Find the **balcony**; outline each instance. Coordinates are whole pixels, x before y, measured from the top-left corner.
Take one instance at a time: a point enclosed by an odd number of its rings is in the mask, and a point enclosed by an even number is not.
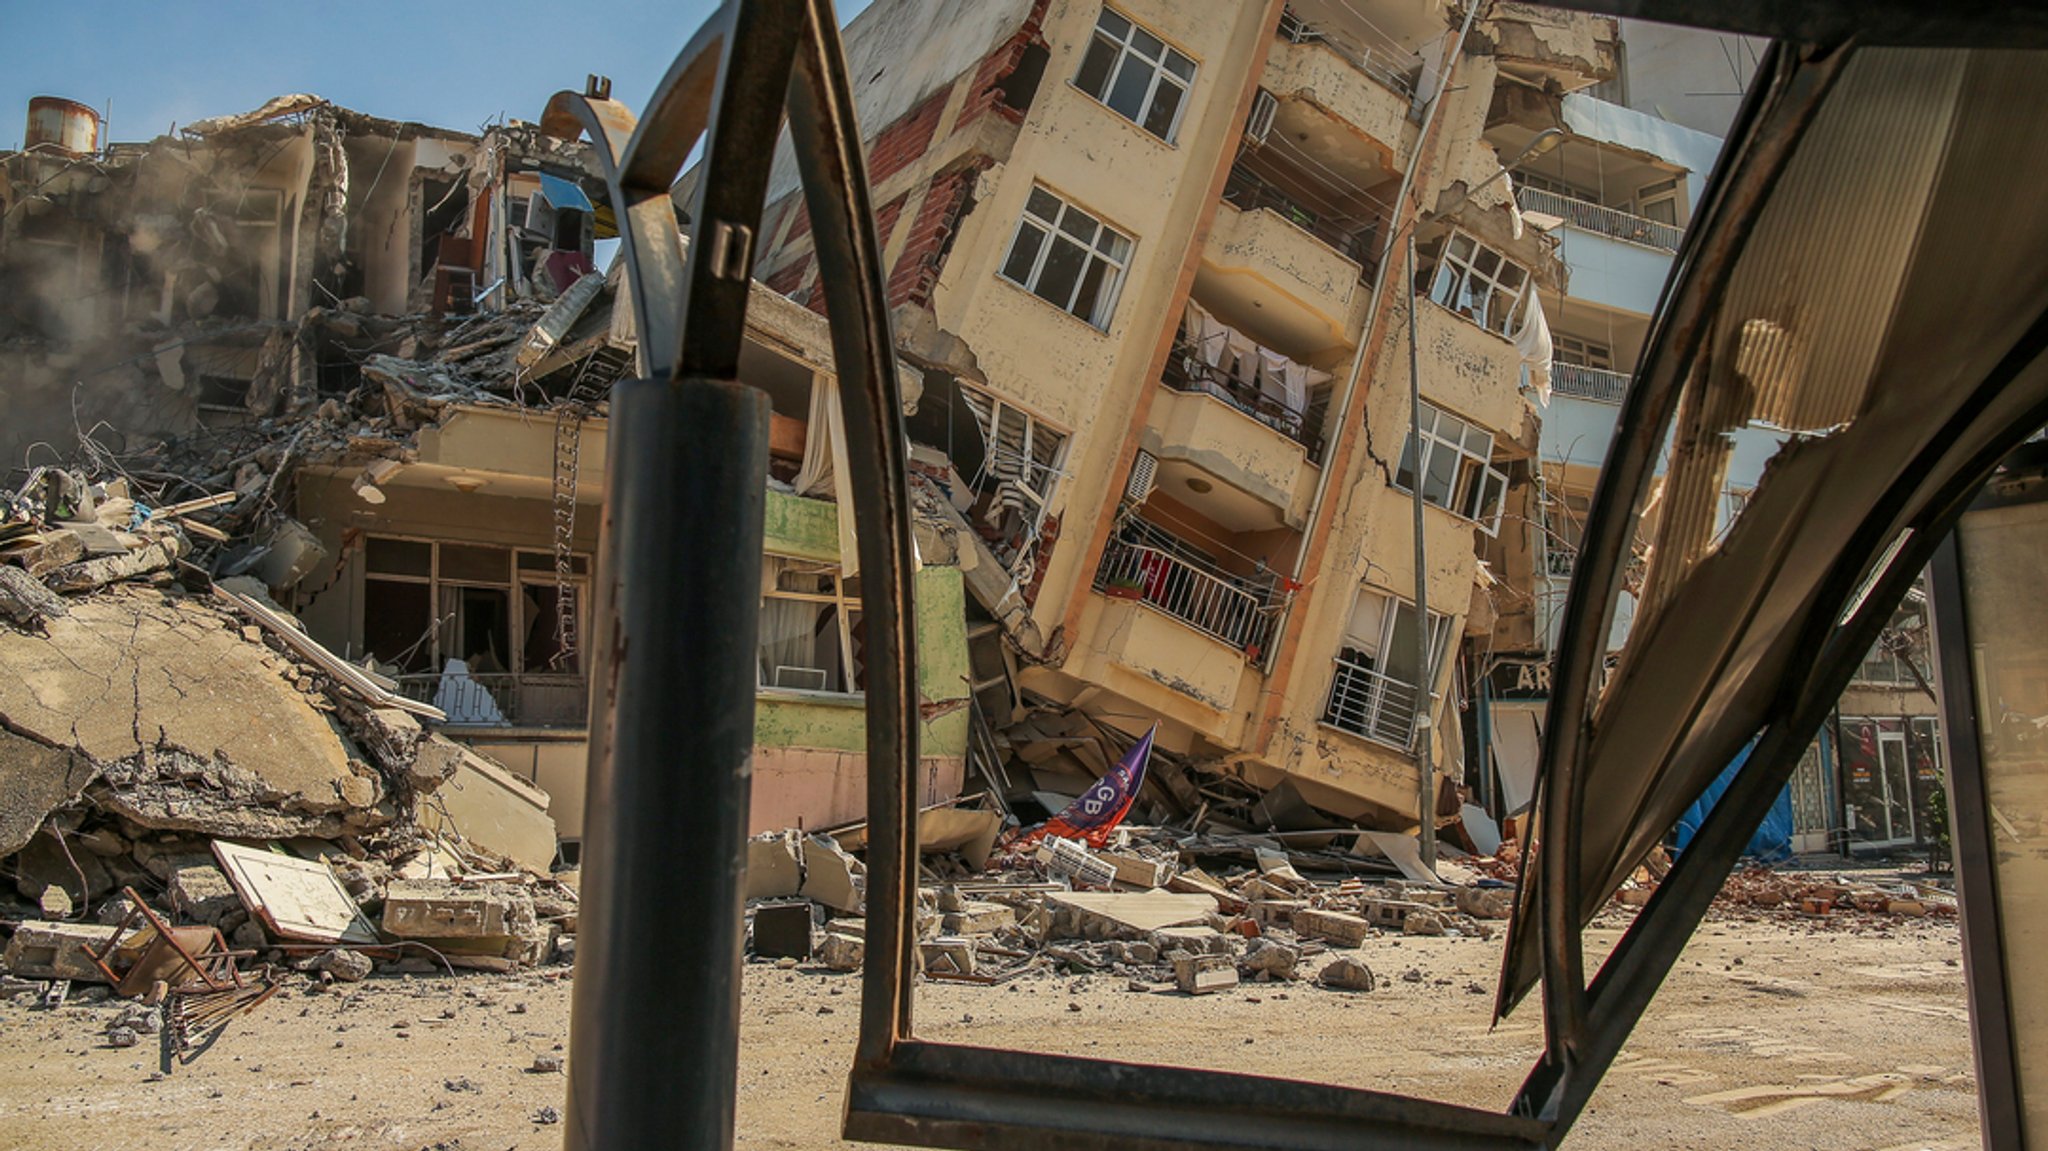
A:
[[[1414,685],[1402,682],[1362,664],[1340,657],[1334,660],[1335,673],[1322,719],[1323,723],[1366,739],[1405,751],[1411,748],[1415,737],[1418,690]]]
[[[1183,340],[1176,343],[1162,374],[1162,383],[1179,393],[1211,396],[1305,448],[1309,462],[1320,462],[1324,444],[1322,432],[1328,401],[1327,389],[1312,394],[1305,407],[1296,407],[1270,393],[1254,387],[1204,360],[1195,346]]]
[[[1349,66],[1410,103],[1410,116],[1418,114],[1413,103],[1422,63],[1416,53],[1388,42],[1330,24],[1313,24],[1304,20],[1291,7],[1283,10],[1277,32],[1278,37],[1288,44],[1321,46]]]
[[[571,673],[481,674],[471,673],[398,675],[399,691],[407,698],[434,705],[447,714],[446,727],[507,728],[581,728],[587,726],[588,682],[583,675]]]
[[[1256,581],[1232,575],[1194,559],[1168,534],[1139,520],[1107,544],[1093,584],[1095,590],[1113,598],[1135,601],[1169,616],[1256,661],[1266,649],[1273,624],[1284,601],[1273,580]]]
[[[1356,268],[1353,278],[1369,283],[1377,271],[1381,217],[1358,215],[1323,201],[1323,197],[1303,189],[1292,189],[1252,171],[1240,161],[1231,168],[1222,196],[1224,202],[1246,213],[1265,211],[1315,238]]]
[[[1522,187],[1517,189],[1517,202],[1522,210],[1558,217],[1569,227],[1670,253],[1678,251],[1684,232],[1680,227],[1538,188]]]
[[[1618,405],[1625,399],[1630,381],[1629,374],[1572,364],[1557,362],[1552,365],[1552,389],[1555,394]]]

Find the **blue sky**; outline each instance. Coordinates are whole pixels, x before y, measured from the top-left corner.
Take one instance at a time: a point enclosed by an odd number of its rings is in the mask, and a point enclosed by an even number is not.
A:
[[[111,111],[111,140],[138,141],[161,135],[176,123],[252,109],[277,94],[309,91],[361,112],[471,131],[502,116],[536,121],[551,94],[565,88],[580,89],[588,72],[612,76],[614,96],[638,111],[689,35],[714,6],[711,0],[619,0],[598,4],[497,0],[491,3],[445,3],[438,0],[354,0],[350,3],[144,0],[0,0],[0,149],[20,146],[30,96],[53,94]],[[838,0],[842,22],[870,0]]]

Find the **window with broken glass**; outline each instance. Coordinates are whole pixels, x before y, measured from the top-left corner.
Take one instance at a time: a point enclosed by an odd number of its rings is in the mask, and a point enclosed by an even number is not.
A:
[[[1423,501],[1475,522],[1487,535],[1497,535],[1507,483],[1506,473],[1491,464],[1493,436],[1483,428],[1423,402],[1419,421],[1422,437],[1420,464]],[[1404,491],[1413,492],[1418,465],[1416,440],[1412,432],[1405,443],[1394,485]]]
[[[561,635],[559,601],[567,596],[571,613],[581,618],[589,572],[589,556],[572,555],[570,581],[556,578],[551,552],[370,535],[364,544],[361,647],[381,664],[396,670],[404,693],[446,710],[451,724],[521,724],[545,726],[582,723],[585,709],[582,654]]]
[[[842,579],[838,566],[771,555],[764,557],[759,656],[760,685],[765,688],[845,694],[861,692],[864,684],[864,663],[862,659],[858,578]]]
[[[1371,588],[1360,588],[1340,646],[1322,722],[1346,732],[1406,750],[1413,740],[1419,704],[1435,681],[1435,672],[1441,668],[1450,624],[1449,616],[1429,612],[1430,676],[1421,674],[1417,646],[1415,605]]]
[[[942,481],[955,506],[993,553],[1014,573],[1028,573],[1035,564],[1036,543],[1063,475],[1069,435],[997,396],[946,376],[929,379],[916,413],[906,418],[906,428],[912,440],[944,451],[953,473]]]
[[[1105,5],[1074,82],[1079,89],[1165,142],[1173,141],[1197,67],[1189,57],[1167,45],[1161,38]]]
[[[1098,328],[1107,329],[1134,246],[1130,238],[1044,188],[1033,187],[1001,271],[1002,276]]]
[[[1465,233],[1454,231],[1444,246],[1427,294],[1433,302],[1497,334],[1511,337],[1519,320],[1529,285],[1528,270]]]

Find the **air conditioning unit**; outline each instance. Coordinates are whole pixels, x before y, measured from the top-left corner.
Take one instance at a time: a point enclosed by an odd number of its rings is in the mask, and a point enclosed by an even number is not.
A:
[[[1156,483],[1158,460],[1152,453],[1141,449],[1136,454],[1126,488],[1125,499],[1131,503],[1142,503],[1149,497]]]
[[[1245,140],[1254,145],[1262,145],[1270,134],[1277,108],[1277,99],[1263,87],[1257,89],[1247,120],[1245,131]]]
[[[772,686],[785,689],[824,691],[827,686],[827,672],[823,669],[786,665],[777,665],[774,670]]]

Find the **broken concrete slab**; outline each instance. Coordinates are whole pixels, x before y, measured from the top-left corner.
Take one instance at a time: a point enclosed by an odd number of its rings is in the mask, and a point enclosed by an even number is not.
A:
[[[1182,992],[1192,995],[1206,994],[1235,987],[1239,984],[1239,975],[1235,964],[1225,957],[1214,955],[1179,956],[1172,961],[1176,984]]]
[[[942,919],[942,930],[948,935],[958,936],[991,934],[1005,928],[1015,926],[1017,921],[1016,912],[1012,907],[1003,904],[980,901],[965,901],[958,910],[946,912]]]
[[[817,957],[822,964],[835,971],[847,972],[859,970],[863,966],[865,943],[864,938],[829,930],[817,950]]]
[[[1326,987],[1343,990],[1369,992],[1376,988],[1376,979],[1373,972],[1365,963],[1353,956],[1340,956],[1325,966],[1319,974],[1319,980]]]
[[[1372,924],[1365,919],[1340,912],[1305,907],[1292,915],[1292,928],[1302,936],[1329,940],[1346,947],[1355,947],[1373,932]]]
[[[97,951],[105,948],[117,929],[111,926],[28,920],[18,926],[0,959],[10,973],[20,978],[86,981],[104,983],[108,980],[85,951],[88,946]]]
[[[1097,852],[1097,858],[1110,864],[1115,870],[1115,882],[1145,889],[1156,889],[1165,885],[1173,871],[1172,865],[1164,860],[1149,859],[1131,854],[1109,851]]]
[[[368,782],[351,769],[352,751],[329,718],[313,706],[273,652],[243,640],[221,613],[152,589],[127,587],[72,604],[69,616],[49,621],[41,636],[0,628],[0,713],[11,730],[49,746],[74,749],[98,765],[103,777],[89,789],[97,803],[145,828],[256,838],[307,835],[333,837],[379,824],[391,815],[358,803]]]
[[[530,930],[535,920],[530,893],[515,885],[499,883],[463,884],[437,880],[396,880],[387,889],[382,918],[382,929],[393,936],[426,939],[503,939]]]
[[[172,874],[167,886],[172,910],[190,922],[218,927],[231,913],[243,910],[242,901],[224,873],[215,866],[206,864],[179,869]]]
[[[1214,901],[1207,895],[1150,891],[1142,892],[1050,892],[1044,901],[1053,914],[1054,932],[1070,932],[1055,936],[1066,938],[1107,938],[1116,933],[1129,933],[1141,937],[1164,928],[1202,923],[1215,909]]]
[[[72,801],[98,776],[97,768],[81,755],[0,728],[0,856],[9,855],[26,847],[51,811]]]
[[[490,758],[464,747],[453,776],[434,790],[435,803],[422,805],[417,815],[422,829],[456,837],[474,849],[505,858],[542,876],[550,871],[558,851],[557,828],[547,809],[551,801],[547,793]]]
[[[862,910],[865,873],[860,864],[844,851],[829,837],[814,834],[805,841],[802,852],[803,880],[797,893],[836,911],[852,914]]]
[[[796,895],[802,882],[801,840],[795,832],[782,832],[753,837],[747,844],[744,897],[750,899],[786,897]]]
[[[957,937],[942,936],[935,939],[919,942],[919,953],[922,969],[927,973],[973,975],[975,970],[975,949],[971,940]]]
[[[1443,882],[1436,872],[1422,862],[1419,841],[1412,835],[1390,832],[1366,831],[1361,833],[1354,848],[1355,853],[1362,855],[1379,855],[1391,861],[1408,880],[1442,887]]]
[[[65,616],[69,611],[68,603],[25,570],[9,565],[0,565],[0,613],[20,624],[34,625]]]

